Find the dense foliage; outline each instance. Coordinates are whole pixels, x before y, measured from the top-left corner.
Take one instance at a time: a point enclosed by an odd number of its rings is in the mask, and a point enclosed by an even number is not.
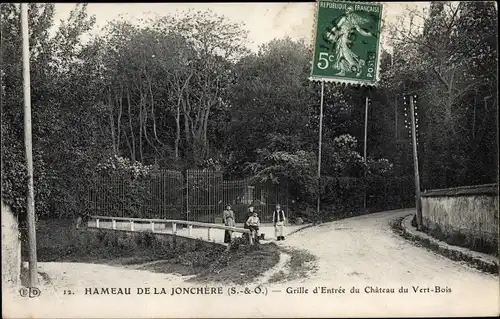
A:
[[[464,2],[431,2],[430,9],[423,12],[411,10],[401,20],[401,25],[392,26],[390,33],[394,48],[391,65],[384,76],[387,91],[391,92],[392,100],[400,106],[402,102],[398,97],[405,90],[417,93],[418,97],[420,124],[420,145],[423,188],[440,188],[492,182],[496,182],[498,174],[497,119],[498,114],[497,77],[498,61],[497,10],[493,2]]]
[[[86,42],[81,37],[93,29],[94,19],[86,14],[86,5],[77,5],[70,17],[53,32],[54,4],[29,4],[36,214],[53,216],[72,215],[81,210],[79,196],[98,173],[148,175],[153,168],[184,169],[191,168],[222,169],[226,175],[236,178],[251,177],[258,181],[286,182],[295,201],[301,207],[315,207],[317,187],[316,173],[320,92],[319,84],[308,80],[312,54],[305,43],[287,38],[276,39],[264,45],[255,54],[246,50],[247,33],[244,26],[212,12],[189,12],[184,15],[163,17],[137,24],[125,20],[110,21],[99,35]],[[381,209],[411,203],[413,166],[410,140],[404,125],[403,92],[411,91],[418,94],[420,128],[419,145],[423,189],[495,182],[497,175],[497,26],[496,9],[492,2],[440,2],[431,4],[429,12],[408,11],[406,15],[414,24],[390,27],[389,34],[394,50],[391,54],[384,52],[382,60],[382,86],[375,90],[326,84],[325,93],[321,192],[326,210],[354,210],[366,188],[371,189],[371,205]],[[2,153],[2,196],[18,213],[24,210],[25,186],[20,8],[18,4],[1,4]],[[368,94],[371,98],[368,128],[368,159],[363,162],[364,101]]]

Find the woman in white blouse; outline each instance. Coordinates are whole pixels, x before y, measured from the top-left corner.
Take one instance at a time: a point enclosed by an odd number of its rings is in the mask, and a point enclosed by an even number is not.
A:
[[[225,210],[223,212],[223,221],[226,226],[235,227],[235,215],[233,210],[232,212],[231,206],[227,205]],[[231,241],[232,235],[232,231],[226,230],[225,229],[224,242],[225,243],[230,243]]]

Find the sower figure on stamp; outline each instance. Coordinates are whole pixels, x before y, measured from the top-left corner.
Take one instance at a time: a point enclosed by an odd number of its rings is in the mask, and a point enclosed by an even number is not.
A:
[[[234,227],[235,225],[235,217],[230,205],[226,205],[226,210],[223,211],[223,221],[226,226]],[[226,230],[225,229],[224,239],[224,243],[231,243],[232,235],[232,231]]]
[[[361,26],[369,22],[369,20],[354,13],[353,7],[349,6],[346,10],[345,15],[331,29],[326,32],[326,37],[330,42],[335,44],[334,51],[331,53],[335,60],[334,68],[340,71],[336,74],[344,76],[346,73],[353,72],[357,78],[361,75],[362,69],[366,62],[351,49],[355,40],[355,35],[352,30],[355,30],[364,37],[376,36],[370,32],[364,30]]]
[[[283,234],[284,232],[284,226],[286,219],[284,210],[282,210],[280,204],[276,205],[276,209],[273,213],[273,223],[275,230],[275,235],[278,241],[280,240],[284,240],[285,238]]]

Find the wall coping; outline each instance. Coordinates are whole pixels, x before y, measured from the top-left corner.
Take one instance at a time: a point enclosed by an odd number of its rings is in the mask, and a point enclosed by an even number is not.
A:
[[[499,192],[498,188],[498,184],[485,184],[481,185],[465,186],[453,188],[427,190],[420,196],[424,197],[451,197],[456,196],[479,195],[494,195],[498,196]]]
[[[89,231],[107,231],[112,233],[115,232],[120,232],[127,233],[135,235],[142,233],[147,233],[153,235],[158,235],[168,237],[179,237],[185,239],[191,240],[200,241],[211,244],[216,245],[223,247],[227,247],[227,245],[213,241],[206,240],[202,238],[197,238],[197,237],[174,234],[163,232],[141,231],[133,231],[125,229],[118,229],[104,228],[90,227],[86,227],[85,230]]]

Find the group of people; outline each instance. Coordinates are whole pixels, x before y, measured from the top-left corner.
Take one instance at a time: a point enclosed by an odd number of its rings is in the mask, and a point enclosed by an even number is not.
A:
[[[243,235],[250,236],[253,234],[253,238],[258,242],[259,238],[260,218],[259,220],[258,214],[255,210],[252,204],[248,209],[248,215],[246,220],[244,224],[244,228],[250,230],[250,235],[246,234]],[[273,212],[273,224],[275,231],[275,236],[278,241],[285,240],[284,233],[284,227],[286,220],[285,213],[279,204],[278,204]],[[231,208],[231,205],[227,205],[223,213],[223,221],[226,226],[235,227],[235,216],[234,212]],[[224,237],[224,243],[230,243],[232,238],[232,232],[226,229]]]

